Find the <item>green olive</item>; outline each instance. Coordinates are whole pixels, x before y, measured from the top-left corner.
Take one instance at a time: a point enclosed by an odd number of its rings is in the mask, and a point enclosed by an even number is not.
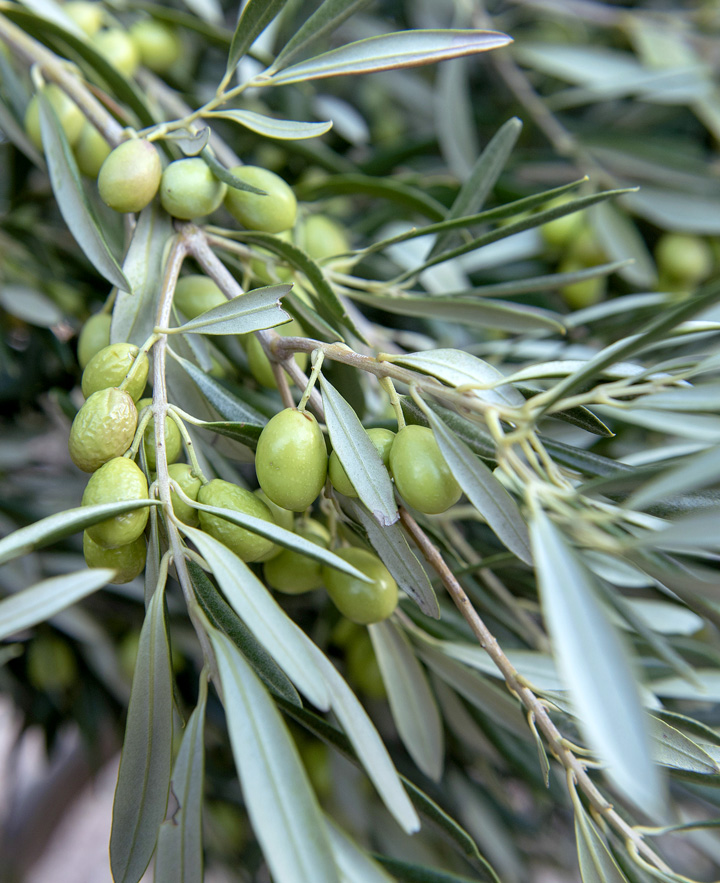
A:
[[[411,424],[399,430],[391,447],[389,459],[389,466],[398,491],[408,504],[419,511],[428,514],[437,514],[445,511],[457,502],[463,492],[450,471],[440,450],[431,429]]]
[[[30,684],[37,690],[54,692],[65,690],[71,687],[77,678],[77,666],[74,654],[66,641],[54,634],[41,634],[29,643],[27,651],[27,678]]]
[[[82,498],[82,505],[87,506],[120,501],[129,502],[148,498],[148,487],[145,475],[135,462],[125,457],[117,457],[104,464],[91,476]],[[94,542],[107,548],[111,548],[126,545],[135,541],[143,534],[148,518],[148,507],[144,506],[111,518],[106,519],[87,528],[86,532]]]
[[[90,178],[97,178],[103,164],[111,152],[111,147],[97,129],[89,122],[85,121],[81,130],[79,138],[74,148],[74,153],[80,172]]]
[[[168,466],[168,471],[170,478],[176,481],[187,497],[196,501],[202,484],[201,479],[194,474],[190,465],[185,463],[173,463]],[[183,501],[175,491],[171,491],[171,502],[175,516],[183,523],[196,528],[200,523],[198,510]]]
[[[219,287],[210,277],[198,274],[190,274],[180,278],[176,286],[174,296],[174,303],[187,319],[192,319],[205,312],[228,301]]]
[[[353,622],[366,625],[387,619],[394,611],[398,602],[398,587],[394,579],[383,563],[374,553],[362,548],[348,547],[334,553],[373,580],[368,583],[328,566],[322,568],[323,580],[331,599],[340,612]]]
[[[133,77],[140,63],[140,55],[135,44],[127,32],[119,28],[110,28],[99,31],[94,37],[93,44],[96,50],[125,77]]]
[[[263,556],[275,546],[272,541],[239,526],[217,515],[200,511],[199,516],[202,529],[225,545],[244,561],[252,562]],[[198,502],[205,505],[228,509],[259,518],[274,523],[270,510],[254,493],[229,482],[219,479],[215,479],[202,486],[198,494]]]
[[[257,337],[253,332],[242,336],[242,342],[248,357],[248,365],[253,378],[262,386],[269,388],[277,388],[277,386],[270,361]],[[303,336],[304,332],[299,323],[294,319],[289,322],[274,328],[282,336]],[[304,352],[295,353],[294,359],[302,371],[306,370],[308,361],[308,354]],[[292,380],[288,377],[289,382],[293,384]]]
[[[162,174],[162,166],[157,149],[151,142],[143,139],[132,139],[122,143],[112,150],[100,169],[98,176],[98,190],[103,201],[111,208],[119,213],[139,212],[151,202],[158,190]]]
[[[707,241],[695,235],[676,233],[669,233],[661,236],[656,245],[654,254],[661,274],[673,280],[681,282],[690,288],[707,278],[711,274],[714,262],[711,248]]]
[[[333,487],[340,493],[349,497],[354,497],[358,496],[342,464],[334,450],[329,457],[328,472]],[[367,434],[378,452],[385,466],[388,467],[390,451],[396,434],[390,430],[382,428],[367,429]]]
[[[347,233],[341,225],[330,217],[320,214],[313,214],[306,217],[296,226],[295,235],[295,241],[299,248],[304,251],[315,260],[323,260],[349,251],[351,247]]]
[[[253,493],[268,507],[273,517],[275,523],[279,526],[289,531],[294,531],[295,514],[291,511],[280,507],[270,500],[261,488],[257,488]],[[261,557],[257,559],[257,563],[263,563],[272,559],[283,551],[283,547],[278,545],[274,544],[272,548]]]
[[[350,684],[369,698],[378,700],[386,698],[386,691],[380,668],[369,636],[365,628],[354,634],[347,648],[345,656],[347,678]]]
[[[139,53],[142,64],[156,73],[165,73],[176,63],[180,56],[182,47],[176,32],[163,23],[149,19],[144,19],[133,24],[130,29],[130,36]]]
[[[280,553],[264,564],[264,574],[267,584],[277,591],[289,594],[299,594],[319,588],[323,585],[321,562],[289,549],[283,549]],[[320,546],[326,545],[321,536],[314,529],[303,526],[299,526],[297,530],[298,535]]]
[[[112,316],[108,313],[99,313],[88,318],[80,332],[78,339],[78,361],[81,368],[85,369],[90,360],[102,349],[110,345],[110,332]]]
[[[545,243],[554,248],[564,248],[571,244],[578,236],[586,223],[585,212],[577,211],[545,223],[539,228]],[[548,204],[545,208],[553,208],[561,206],[571,201],[575,197],[561,196]]]
[[[283,259],[266,249],[253,245],[253,256],[249,263],[249,268],[252,275],[265,284],[276,284],[280,282],[289,282],[292,278],[292,270],[287,264],[283,263]],[[292,244],[293,240],[292,233],[289,229],[276,234],[278,238]]]
[[[179,428],[173,419],[168,416],[165,422],[165,448],[167,464],[171,464],[178,459],[182,450],[182,438]],[[151,418],[145,430],[143,443],[148,467],[151,471],[156,469],[155,427],[154,418]],[[138,411],[152,405],[152,398],[146,398],[140,400],[137,404]]]
[[[51,84],[44,87],[44,94],[50,103],[57,117],[71,147],[76,144],[80,136],[85,120],[83,113],[70,97],[57,84]],[[40,123],[40,116],[39,97],[35,94],[28,104],[25,116],[25,129],[30,139],[38,149],[42,151],[42,139]]]
[[[297,211],[297,203],[295,195],[287,183],[272,171],[255,166],[243,165],[230,169],[231,173],[245,183],[264,191],[266,195],[261,195],[233,188],[228,188],[225,205],[230,214],[247,229],[273,233],[279,233],[292,227],[295,222]]]
[[[117,571],[112,584],[122,584],[130,582],[144,571],[146,560],[147,544],[144,536],[140,536],[132,542],[115,548],[106,548],[96,543],[86,531],[83,535],[83,553],[88,567],[94,567],[111,568]]]
[[[93,393],[79,410],[71,427],[68,446],[71,458],[77,467],[86,472],[94,472],[113,458],[120,457],[126,452],[132,443],[137,426],[138,414],[134,401],[127,392],[113,387]]]
[[[69,2],[64,3],[62,8],[66,15],[70,17],[75,24],[90,37],[93,37],[100,29],[102,25],[103,13],[103,8],[101,2],[87,2],[87,0],[69,0]]]
[[[119,387],[132,369],[130,379],[124,387],[135,401],[139,400],[145,388],[149,369],[149,360],[144,352],[136,363],[140,348],[128,343],[115,343],[103,348],[90,359],[82,375],[82,392],[87,397],[99,390],[111,387]]]
[[[600,276],[568,284],[560,289],[560,294],[567,305],[573,310],[580,309],[593,305],[603,299],[606,288],[606,277]],[[560,264],[559,271],[563,273],[581,270],[586,268],[585,264],[569,259]]]
[[[163,173],[160,188],[160,198],[164,209],[173,217],[185,220],[202,217],[215,211],[221,204],[228,186],[216,178],[203,159],[195,157],[176,161],[169,164]]]
[[[312,504],[319,494],[325,482],[327,470],[327,451],[324,438],[315,418],[307,412],[301,412],[293,408],[288,408],[275,415],[263,429],[257,444],[255,465],[259,484],[270,499],[281,507],[295,511],[302,511]]]

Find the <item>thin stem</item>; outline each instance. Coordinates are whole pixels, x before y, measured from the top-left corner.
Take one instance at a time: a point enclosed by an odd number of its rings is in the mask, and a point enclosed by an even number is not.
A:
[[[311,374],[297,408],[299,412],[303,413],[313,391],[321,370],[324,358],[322,351],[318,350],[314,350],[312,354],[312,362],[313,364]]]
[[[400,400],[391,377],[385,377],[380,379],[380,384],[387,393],[397,421],[398,431],[402,430],[406,424]]]

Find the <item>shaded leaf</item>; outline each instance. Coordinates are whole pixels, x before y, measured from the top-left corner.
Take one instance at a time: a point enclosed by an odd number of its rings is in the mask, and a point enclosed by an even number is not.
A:
[[[690,699],[695,701],[715,703],[720,702],[720,671],[712,668],[699,668],[694,671],[696,683],[690,683],[687,679],[678,677],[665,678],[652,681],[648,685],[652,692],[661,697],[683,699]]]
[[[632,509],[645,509],[654,502],[716,483],[720,478],[720,448],[713,447],[685,460],[676,466],[663,472],[643,485],[626,502],[626,506]]]
[[[202,424],[202,428],[233,439],[242,443],[254,451],[263,428],[263,426],[256,423],[242,423],[225,421],[217,422],[206,422]]]
[[[236,397],[220,383],[208,375],[193,363],[171,351],[173,357],[182,367],[198,387],[212,407],[227,421],[243,424],[247,423],[264,426],[267,420],[264,416]]]
[[[389,526],[400,518],[395,500],[393,484],[380,456],[352,408],[321,373],[319,378],[322,394],[326,422],[332,445],[352,484],[361,499],[381,526]]]
[[[283,284],[269,286],[249,291],[205,312],[176,328],[169,329],[170,333],[217,334],[242,334],[268,328],[289,321],[291,317],[282,310],[280,298],[288,293],[292,286]]]
[[[594,206],[590,213],[591,222],[599,243],[607,258],[614,261],[621,261],[631,257],[632,262],[619,270],[619,275],[636,286],[650,287],[657,283],[657,274],[653,259],[641,235],[632,219],[609,202]]]
[[[330,51],[277,72],[271,72],[266,80],[260,80],[255,85],[283,85],[321,78],[357,74],[422,65],[485,51],[507,45],[512,39],[498,31],[458,30],[423,30],[403,31],[363,39]]]
[[[332,127],[332,121],[322,122],[306,122],[280,119],[246,110],[234,109],[215,111],[205,114],[205,118],[221,118],[230,120],[255,133],[271,138],[281,140],[298,140],[318,137],[329,131]]]
[[[576,840],[580,870],[583,883],[628,883],[627,879],[617,864],[600,834],[595,824],[586,812],[573,792],[573,799],[575,814],[575,826]]]
[[[203,159],[217,179],[223,182],[229,187],[263,196],[267,195],[266,191],[262,190],[232,174],[216,157],[212,150],[205,146],[200,152]]]
[[[343,883],[393,883],[393,879],[362,849],[333,820],[331,816],[326,815],[325,819],[335,862],[340,872]]]
[[[402,883],[476,883],[477,877],[471,878],[435,868],[417,864],[413,864],[383,855],[374,856],[378,862],[392,873],[393,879]],[[489,877],[496,883],[501,883],[499,879],[488,865],[484,865]]]
[[[649,720],[649,731],[652,739],[653,757],[657,762],[669,767],[693,772],[706,775],[713,775],[720,772],[720,765],[698,744],[668,723],[650,715]]]
[[[271,67],[273,71],[283,69],[309,45],[335,30],[344,21],[368,4],[371,0],[324,0],[313,13],[293,35],[277,56]]]
[[[21,320],[37,327],[50,328],[64,320],[64,313],[55,302],[41,292],[25,285],[12,283],[0,285],[0,307],[11,315]]]
[[[198,703],[186,724],[177,758],[173,768],[170,790],[177,803],[176,812],[161,825],[154,868],[154,883],[203,883],[202,816],[204,772],[204,732],[207,697],[207,681],[204,670],[201,675]]]
[[[274,879],[281,883],[340,883],[322,814],[293,741],[276,707],[244,658],[226,636],[211,628],[209,634],[217,660],[230,739],[246,806],[254,830]]]
[[[399,735],[408,752],[422,772],[436,782],[441,779],[444,756],[443,726],[435,699],[430,689],[427,679],[407,638],[390,621],[368,625],[369,633],[388,695],[391,710]]]
[[[154,851],[160,826],[165,818],[171,776],[173,695],[170,649],[166,632],[164,612],[164,583],[160,583],[153,594],[141,631],[117,784],[114,798],[110,850],[110,860],[114,880],[118,883],[137,883],[143,875]]]
[[[286,4],[288,0],[249,0],[244,6],[236,27],[232,40],[228,57],[227,72],[231,72],[262,32],[279,13]]]

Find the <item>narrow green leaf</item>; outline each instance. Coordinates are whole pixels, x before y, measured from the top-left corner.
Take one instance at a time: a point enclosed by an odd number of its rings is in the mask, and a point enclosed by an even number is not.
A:
[[[720,671],[712,668],[695,669],[696,684],[690,683],[687,679],[678,677],[665,678],[652,681],[648,685],[652,692],[661,697],[684,699],[689,699],[700,702],[716,703],[720,702]]]
[[[220,383],[208,375],[190,361],[171,351],[173,357],[182,367],[194,382],[210,404],[225,420],[237,423],[248,423],[258,425],[263,425],[268,421],[264,416],[233,395]]]
[[[204,147],[200,152],[200,154],[212,172],[215,177],[226,184],[230,187],[263,196],[267,195],[266,191],[260,189],[242,180],[230,172],[217,158],[211,149]]]
[[[130,285],[130,290],[118,290],[113,308],[111,342],[131,342],[141,347],[152,332],[155,322],[158,292],[161,288],[164,268],[162,263],[168,242],[173,234],[171,218],[160,207],[159,201],[155,200],[140,213],[123,265],[123,272]]]
[[[290,291],[291,286],[286,284],[268,286],[249,291],[203,313],[182,325],[168,330],[173,334],[182,333],[221,335],[226,334],[242,334],[272,327],[289,321],[291,317],[283,310],[280,299]]]
[[[276,707],[246,661],[226,636],[211,628],[209,634],[217,660],[230,739],[246,806],[254,829],[273,877],[279,883],[340,883],[322,814],[293,741]]]
[[[394,883],[393,879],[362,849],[334,821],[331,816],[326,815],[325,819],[335,862],[340,873],[343,883]]]
[[[628,499],[625,504],[629,509],[645,509],[655,502],[700,488],[712,485],[720,479],[720,447],[715,446],[689,458],[686,458],[678,465],[662,473],[641,486],[639,490]]]
[[[0,640],[4,640],[14,634],[46,620],[112,581],[115,575],[115,570],[99,568],[83,570],[43,580],[0,601]]]
[[[228,73],[234,70],[238,63],[261,33],[280,12],[286,4],[288,0],[249,0],[244,6],[236,27],[231,44],[226,69]]]
[[[317,665],[313,654],[314,646],[301,629],[291,620],[245,563],[221,543],[201,530],[186,527],[182,530],[194,544],[210,566],[228,602],[256,637],[303,694],[318,708],[326,710],[329,704],[329,696],[323,673]]]
[[[163,140],[172,142],[178,146],[185,156],[192,157],[200,155],[209,142],[211,132],[210,127],[206,126],[195,131],[191,131],[186,129],[182,129],[172,132],[166,134]]]
[[[627,879],[616,862],[600,834],[595,824],[585,811],[578,799],[574,797],[576,845],[577,845],[580,870],[583,883],[628,883]]]
[[[652,740],[653,756],[656,762],[669,767],[705,775],[716,775],[720,770],[720,765],[699,745],[681,732],[655,716],[649,714],[649,730]]]
[[[173,695],[171,662],[164,615],[164,584],[160,583],[155,590],[142,627],[127,719],[125,736],[113,806],[113,814],[110,844],[110,859],[113,878],[117,883],[138,883],[149,863],[166,813],[171,774]]]
[[[530,532],[543,611],[560,669],[569,688],[581,728],[588,742],[606,764],[606,773],[618,788],[634,802],[651,814],[661,809],[664,803],[663,781],[651,759],[648,735],[638,688],[624,643],[609,621],[597,597],[593,576],[566,543],[559,531],[543,511],[534,513]]]
[[[611,274],[628,265],[628,260],[607,263],[570,272],[557,273],[534,277],[524,278],[507,282],[479,286],[468,291],[456,293],[450,292],[443,296],[450,298],[465,294],[471,294],[484,297],[509,297],[522,294],[545,291],[553,291],[573,283]],[[562,318],[567,325],[576,325],[577,313],[581,311],[576,312]],[[603,302],[603,307],[609,304],[618,305],[616,300],[609,302]]]
[[[610,203],[604,203],[594,207],[589,214],[592,226],[602,250],[608,259],[616,261],[631,258],[633,261],[619,271],[619,275],[634,285],[646,289],[655,286],[657,282],[657,273],[653,259],[634,221],[626,214]]]
[[[105,519],[141,508],[145,506],[158,505],[157,501],[148,500],[124,501],[70,509],[44,518],[32,524],[17,530],[0,539],[0,565],[28,553],[35,549],[57,541],[82,530]]]
[[[84,192],[77,165],[66,137],[53,108],[41,89],[38,93],[42,136],[51,184],[60,211],[71,233],[90,262],[101,275],[113,285],[129,291],[130,285],[108,245],[104,235]]]
[[[322,37],[331,33],[348,18],[366,6],[371,0],[324,0],[314,12],[293,35],[278,55],[272,66],[271,70],[282,70],[308,46]]]
[[[388,472],[377,451],[352,408],[321,373],[319,378],[322,394],[326,422],[333,447],[358,495],[381,526],[386,527],[396,522],[400,518],[395,499],[393,485]]]
[[[456,387],[464,385],[482,387],[473,390],[474,394],[484,401],[502,406],[521,407],[525,400],[521,393],[513,387],[505,383],[505,376],[493,366],[469,353],[460,350],[443,348],[399,355],[384,355],[385,360],[432,376],[446,384]]]
[[[190,28],[190,23],[186,23],[185,18],[189,19],[194,25],[192,29],[206,37],[215,37],[215,42],[220,42],[223,46],[230,41],[218,40],[216,28],[208,29],[200,28],[198,18],[211,25],[222,25],[224,18],[223,10],[219,0],[183,0],[184,4],[195,14],[184,18],[176,24]],[[157,7],[153,3],[153,16],[158,16]]]
[[[718,520],[720,513],[717,506],[704,509],[698,513],[691,513],[668,523],[656,530],[647,530],[627,543],[629,548],[652,548],[670,550],[693,550],[704,551],[708,549],[720,550],[720,534],[718,530]]]
[[[293,704],[302,707],[302,702],[291,682],[270,655],[254,636],[234,610],[229,606],[215,586],[196,562],[188,560],[187,565],[196,595],[205,614],[213,625],[225,633],[238,647],[259,676],[272,692]]]
[[[432,780],[439,781],[442,775],[444,756],[443,727],[437,705],[423,670],[407,638],[390,621],[368,625],[369,633],[388,695],[390,707],[400,738],[419,769]]]
[[[154,883],[203,883],[202,816],[204,772],[204,730],[207,699],[207,681],[204,670],[201,675],[198,703],[187,723],[173,769],[170,790],[177,806],[171,817],[161,824],[154,867]]]
[[[425,412],[442,454],[455,478],[472,504],[482,516],[492,530],[505,546],[527,564],[532,564],[529,536],[526,524],[514,499],[486,465],[477,457],[463,441],[456,436],[431,409],[426,408]]]
[[[249,130],[266,137],[281,140],[299,140],[318,137],[328,132],[332,127],[332,121],[322,122],[309,122],[279,119],[251,111],[236,109],[216,111],[205,114],[205,118],[218,118],[227,119],[240,125]]]
[[[344,505],[349,509],[355,519],[360,522],[367,533],[369,541],[379,555],[402,590],[412,598],[423,613],[435,619],[441,618],[438,603],[427,573],[410,547],[401,526],[397,524],[383,527],[361,506],[349,499]]]
[[[477,877],[471,878],[424,865],[414,864],[387,856],[381,855],[375,855],[376,860],[392,874],[392,879],[404,883],[477,883]],[[489,877],[497,883],[501,883],[499,879],[490,868],[486,867]]]
[[[423,30],[403,31],[368,38],[354,42],[299,63],[278,72],[271,72],[266,80],[258,80],[257,85],[283,85],[321,78],[350,75],[417,66],[477,53],[504,46],[511,42],[511,38],[498,32],[475,30]]]
[[[9,314],[36,327],[51,328],[64,320],[64,313],[56,303],[40,291],[27,285],[10,283],[0,285],[0,307]]]
[[[471,173],[461,188],[446,216],[447,221],[479,212],[491,192],[515,145],[522,129],[522,122],[514,117],[507,121],[492,138],[476,161]],[[448,231],[437,237],[436,241],[428,255],[430,259],[440,253],[447,245],[452,236],[452,232]]]
[[[240,442],[254,451],[263,428],[263,426],[256,423],[242,423],[227,421],[204,422],[201,427],[206,430],[220,434]]]

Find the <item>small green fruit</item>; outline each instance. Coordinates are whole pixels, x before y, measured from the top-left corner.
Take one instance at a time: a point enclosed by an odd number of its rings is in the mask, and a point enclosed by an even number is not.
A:
[[[271,233],[279,233],[292,227],[295,222],[297,211],[297,203],[295,195],[287,183],[272,171],[255,166],[234,166],[229,172],[242,181],[266,192],[265,196],[233,188],[228,188],[225,205],[230,214],[247,229]]]
[[[182,438],[179,428],[172,418],[168,417],[165,422],[165,447],[167,463],[172,465],[178,458],[182,450]],[[145,430],[143,443],[148,467],[151,471],[156,469],[155,427],[154,418],[151,418]],[[138,411],[152,404],[152,398],[143,398],[137,404]]]
[[[319,494],[326,480],[327,468],[327,451],[324,438],[315,418],[307,412],[301,412],[293,408],[288,408],[275,415],[264,428],[258,441],[255,464],[259,484],[271,500],[281,507],[295,511],[302,511],[312,504]]]
[[[227,299],[221,290],[211,278],[200,274],[191,274],[180,278],[176,286],[174,296],[174,303],[187,319],[191,319],[208,310],[227,302]]]
[[[133,368],[131,378],[124,388],[137,403],[145,389],[149,368],[149,361],[145,352],[135,364],[140,349],[134,345],[126,343],[116,343],[105,347],[91,358],[82,375],[82,392],[87,397],[101,389],[120,386]]]
[[[320,562],[298,552],[288,549],[283,549],[280,553],[264,564],[264,574],[266,582],[275,590],[289,594],[299,594],[321,587],[323,583],[321,571],[322,567]],[[322,547],[327,545],[315,529],[299,526],[297,530],[298,535]]]
[[[150,19],[146,19],[137,22],[131,26],[129,34],[139,53],[142,64],[156,73],[166,73],[179,58],[181,53],[181,43],[176,33],[164,24]]]
[[[102,25],[103,13],[103,8],[101,3],[97,2],[86,2],[86,0],[69,0],[69,2],[64,3],[62,8],[66,15],[68,15],[76,25],[90,37],[93,37],[100,29]]]
[[[401,429],[397,434],[391,448],[389,458],[389,466],[398,491],[408,504],[419,511],[428,514],[442,513],[457,502],[463,492],[448,467],[430,428],[411,424]]]
[[[119,28],[109,28],[98,32],[93,41],[96,50],[125,77],[133,77],[140,63],[140,55],[135,44],[127,32]]]
[[[160,198],[164,209],[173,217],[185,220],[202,217],[215,211],[221,205],[228,186],[216,178],[202,158],[187,158],[170,163],[163,173],[160,188]]]
[[[244,561],[252,562],[268,553],[274,546],[272,541],[239,526],[217,515],[200,511],[199,516],[202,529],[225,545]],[[224,480],[216,479],[204,485],[198,493],[198,502],[205,505],[228,509],[253,516],[274,523],[270,510],[254,493]]]
[[[65,640],[53,634],[39,636],[29,643],[27,653],[27,679],[36,690],[55,692],[65,690],[72,686],[77,677],[77,666],[74,654]]]
[[[44,93],[53,108],[68,141],[71,147],[75,145],[79,139],[85,118],[81,110],[67,94],[57,84],[51,84],[44,87]],[[25,115],[25,129],[30,139],[39,150],[43,150],[40,120],[39,96],[34,95],[29,102]]]
[[[190,465],[185,463],[171,463],[168,468],[170,478],[176,481],[186,496],[195,501],[202,486],[201,480],[194,474]],[[183,523],[196,528],[200,523],[198,510],[183,501],[175,491],[171,491],[171,503],[176,517]]]
[[[243,335],[242,342],[247,353],[249,369],[255,380],[262,386],[269,388],[277,388],[277,386],[270,361],[257,337],[254,333]],[[303,336],[304,332],[299,323],[294,319],[289,322],[274,328],[281,336]],[[304,352],[295,353],[294,358],[299,367],[304,371],[308,362],[308,354]],[[288,377],[289,382],[293,384],[292,380]]]
[[[548,245],[554,248],[564,248],[570,245],[578,236],[586,223],[586,216],[584,211],[577,211],[541,225],[540,230],[543,238]],[[565,196],[555,199],[545,207],[549,209],[563,205],[571,201],[574,197]]]
[[[101,350],[110,345],[111,314],[105,313],[100,313],[92,316],[85,322],[78,338],[78,361],[81,368],[85,369],[92,358]]]
[[[707,278],[711,274],[713,267],[713,255],[709,243],[700,237],[687,234],[669,233],[660,237],[655,248],[655,256],[660,274],[683,283],[690,288]]]
[[[606,277],[601,276],[587,279],[569,284],[560,289],[560,294],[567,305],[573,310],[585,308],[599,302],[604,296],[607,284]],[[586,268],[585,264],[570,259],[563,262],[558,268],[560,272],[574,272]]]
[[[398,587],[394,579],[380,559],[373,553],[366,549],[353,547],[336,550],[337,555],[373,580],[367,583],[328,566],[322,567],[322,576],[331,599],[340,612],[353,622],[366,625],[387,619],[394,611],[398,602]]]
[[[148,487],[145,475],[132,459],[117,457],[104,464],[91,476],[82,498],[82,505],[86,506],[114,502],[129,502],[148,498]],[[86,532],[94,542],[107,548],[119,547],[132,543],[142,535],[148,519],[149,509],[145,506],[102,521],[87,528]]]
[[[74,148],[74,153],[80,172],[90,178],[97,178],[103,164],[111,152],[111,147],[97,129],[89,122],[85,120],[78,140]]]
[[[133,139],[122,143],[112,150],[100,169],[98,176],[98,187],[101,198],[110,208],[120,213],[139,212],[151,202],[158,190],[162,174],[162,166],[158,152],[152,143],[143,139]]]
[[[120,457],[126,452],[132,443],[137,426],[138,414],[134,401],[127,392],[114,388],[107,388],[92,394],[78,412],[72,424],[69,439],[69,453],[76,466],[86,472],[94,472],[113,458]]]
[[[83,553],[88,567],[114,568],[117,572],[112,584],[122,584],[130,582],[144,571],[146,560],[147,546],[145,538],[141,535],[131,543],[114,548],[106,548],[96,543],[86,531],[83,535]]]
[[[297,226],[295,233],[295,241],[299,248],[304,251],[315,260],[323,260],[349,251],[351,247],[348,236],[344,228],[330,217],[320,214],[306,216]]]
[[[347,678],[350,684],[369,698],[380,700],[386,698],[386,691],[380,668],[367,630],[360,630],[352,637],[345,656]]]
[[[346,472],[335,451],[330,454],[328,472],[333,487],[340,493],[349,497],[354,497],[358,496]],[[388,467],[390,450],[396,435],[393,431],[382,428],[367,429],[367,434],[378,452],[385,466]]]

